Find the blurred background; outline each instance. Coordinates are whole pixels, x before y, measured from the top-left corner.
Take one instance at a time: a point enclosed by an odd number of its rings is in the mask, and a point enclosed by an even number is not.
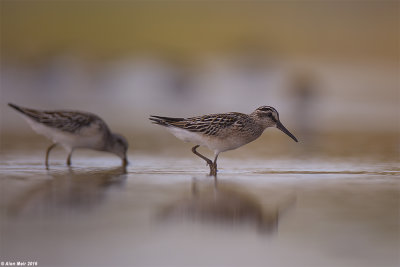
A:
[[[39,109],[74,109],[93,112],[101,116],[114,130],[125,134],[137,152],[161,152],[176,145],[178,150],[186,151],[188,147],[179,145],[175,138],[148,121],[149,114],[180,117],[233,111],[249,113],[260,105],[270,105],[278,109],[282,121],[301,142],[298,146],[277,130],[267,130],[268,134],[243,151],[252,150],[258,157],[292,153],[311,153],[337,155],[374,155],[384,158],[397,156],[399,152],[399,3],[395,1],[345,1],[340,3],[328,1],[294,2],[194,2],[185,3],[178,1],[153,2],[46,1],[1,1],[1,96],[0,100],[2,145],[3,151],[30,144],[43,145],[44,139],[35,135],[26,123],[7,107],[8,102]],[[232,156],[241,154],[235,151],[226,154]]]
[[[38,261],[38,266],[295,266],[353,267],[399,266],[400,140],[400,49],[400,1],[49,1],[0,1],[0,261]],[[189,150],[193,144],[184,144],[159,126],[149,123],[149,115],[185,117],[232,111],[250,113],[262,105],[271,105],[279,111],[281,121],[301,142],[296,143],[277,129],[269,129],[257,140],[239,149],[223,153],[219,158],[218,181],[205,176],[209,168]],[[16,112],[6,105],[10,103],[43,110],[66,109],[89,111],[102,117],[113,131],[125,134],[130,144],[128,169],[118,168],[121,160],[109,154],[83,150],[74,153],[71,169],[65,165],[66,153],[60,148],[52,151],[49,171],[43,165],[45,150],[51,141],[36,134]],[[208,156],[212,153],[201,147],[200,151]]]

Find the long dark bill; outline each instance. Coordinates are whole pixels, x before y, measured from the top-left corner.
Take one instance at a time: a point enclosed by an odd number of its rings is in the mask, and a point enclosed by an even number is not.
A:
[[[276,125],[277,128],[286,134],[290,137],[295,141],[298,142],[297,138],[291,133],[290,134],[289,130],[286,129],[280,121],[278,121]]]

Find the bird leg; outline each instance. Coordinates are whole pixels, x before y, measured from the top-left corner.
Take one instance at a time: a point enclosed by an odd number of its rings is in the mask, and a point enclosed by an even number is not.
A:
[[[69,166],[71,166],[71,159],[73,151],[74,150],[71,150],[68,155],[66,164]]]
[[[196,151],[196,149],[200,146],[198,145],[197,145],[193,147],[192,150],[193,153],[200,157],[207,162],[207,166],[208,165],[211,167],[213,164],[213,162],[209,159]]]
[[[210,175],[215,176],[216,178],[217,172],[217,159],[219,154],[216,154],[214,160],[213,164],[212,173],[210,171]]]
[[[216,157],[214,162],[213,162],[209,159],[196,151],[196,149],[200,146],[198,145],[197,145],[192,148],[192,152],[207,162],[207,166],[208,164],[210,168],[210,172],[209,176],[216,176],[217,168],[216,162],[218,155]]]
[[[55,143],[50,146],[48,148],[46,152],[45,165],[47,170],[48,168],[49,170],[48,160],[50,151],[56,146],[57,146],[57,143]]]

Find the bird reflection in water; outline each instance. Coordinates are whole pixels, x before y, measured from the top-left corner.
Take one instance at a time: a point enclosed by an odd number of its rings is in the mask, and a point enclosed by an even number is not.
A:
[[[245,225],[249,225],[256,228],[260,233],[267,234],[271,234],[277,231],[280,218],[284,211],[291,207],[295,202],[296,197],[292,194],[279,201],[274,201],[274,205],[268,205],[271,203],[262,203],[255,195],[251,194],[238,185],[228,182],[222,182],[216,179],[212,185],[208,181],[206,185],[200,185],[196,179],[192,179],[191,196],[181,199],[163,208],[158,215],[158,219],[163,222],[167,222],[173,220],[187,220],[210,224],[221,224],[233,226]]]
[[[31,214],[39,215],[42,214],[54,214],[59,215],[64,213],[83,212],[90,210],[102,203],[106,195],[106,191],[112,187],[123,186],[126,178],[126,167],[118,167],[110,169],[75,170],[71,168],[67,171],[59,172],[48,172],[50,179],[44,181],[31,187],[24,191],[8,205],[7,210],[9,216],[17,216]]]

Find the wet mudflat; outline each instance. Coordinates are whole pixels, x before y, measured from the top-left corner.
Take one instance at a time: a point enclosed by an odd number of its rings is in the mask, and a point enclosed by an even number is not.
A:
[[[207,176],[208,168],[201,159],[178,157],[168,158],[155,155],[130,154],[131,163],[126,170],[118,167],[119,160],[108,156],[77,157],[71,169],[65,166],[63,155],[52,159],[50,171],[43,168],[43,151],[20,153],[1,155],[1,261],[37,261],[39,266],[398,266],[400,243],[399,209],[400,205],[400,167],[398,162],[350,159],[304,159],[282,158],[273,160],[252,158],[247,160],[223,157],[219,163],[220,170],[217,181]]]

